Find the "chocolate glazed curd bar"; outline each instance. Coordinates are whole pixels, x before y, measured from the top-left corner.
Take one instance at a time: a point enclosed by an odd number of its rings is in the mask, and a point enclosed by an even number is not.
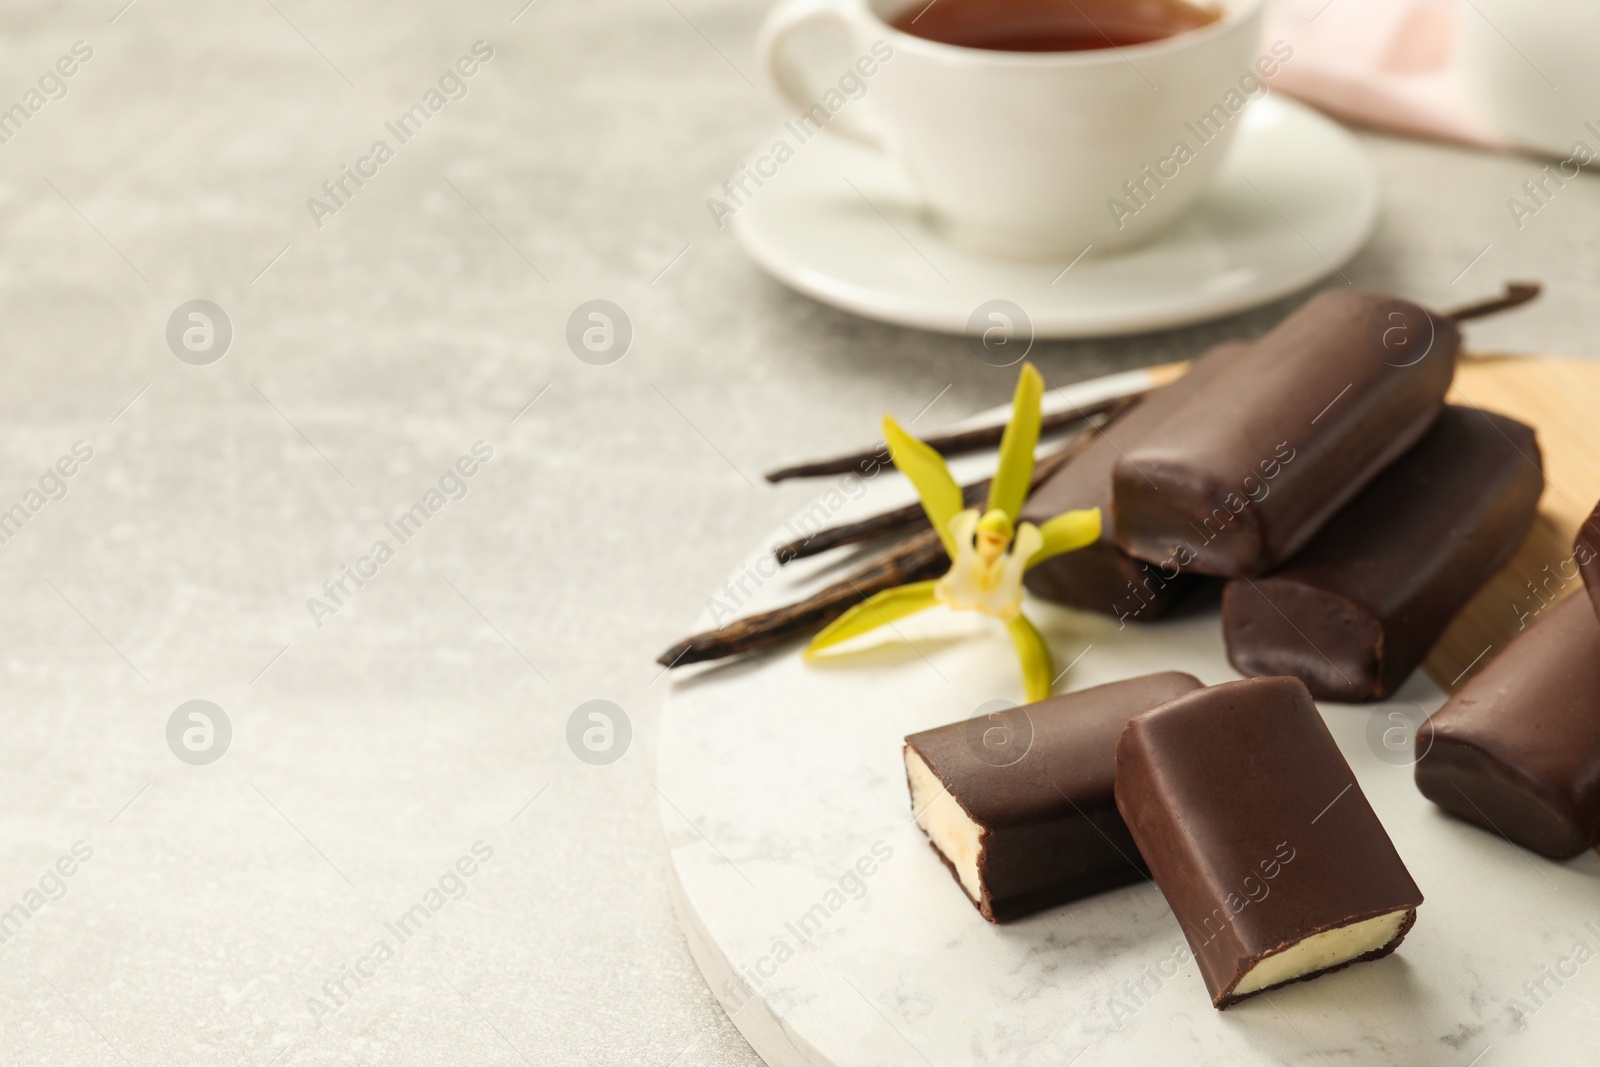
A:
[[[1190,675],[1170,671],[1108,684],[1017,708],[998,716],[961,721],[906,737],[904,755],[913,811],[935,850],[985,919],[1002,923],[1059,903],[1143,879],[1146,871],[1115,807],[1114,786],[1116,741],[1130,717],[1201,685]]]
[[[1051,558],[1028,572],[1023,582],[1030,592],[1050,601],[1144,623],[1161,617],[1200,581],[1171,564],[1149,563],[1129,556],[1116,545],[1112,493],[1112,469],[1123,452],[1168,418],[1193,393],[1218,374],[1247,346],[1239,342],[1217,345],[1195,361],[1184,376],[1151,392],[1129,411],[1096,434],[1093,440],[1058,472],[1033,491],[1019,518],[1038,524],[1066,510],[1099,507],[1102,513],[1102,537],[1093,545]]]
[[[1375,479],[1284,568],[1261,578],[1229,581],[1221,605],[1229,661],[1246,676],[1291,675],[1302,679],[1316,698],[1352,702],[1384,699],[1406,680],[1471,596],[1510,558],[1532,527],[1544,481],[1535,431],[1513,418],[1449,405],[1419,443]]]
[[[1182,928],[1216,1008],[1289,982],[1307,979],[1394,951],[1414,923],[1422,896],[1368,803],[1301,681],[1291,678],[1257,678],[1192,691],[1131,720],[1117,746],[1116,801],[1131,834]]]
[[[1116,461],[1112,475],[1117,544],[1133,556],[1151,562],[1173,560],[1184,569],[1231,577],[1260,575],[1289,559],[1374,476],[1419,440],[1440,412],[1454,372],[1460,333],[1452,320],[1383,294],[1343,289],[1321,292],[1250,346]]]
[[[1577,855],[1600,841],[1600,622],[1588,597],[1578,592],[1548,610],[1418,729],[1415,782],[1424,796],[1449,812],[1547,856],[1560,859]]]

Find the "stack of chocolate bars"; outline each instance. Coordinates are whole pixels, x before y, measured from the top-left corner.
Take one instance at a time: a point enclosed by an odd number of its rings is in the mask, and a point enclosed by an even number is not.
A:
[[[1505,416],[1445,404],[1460,347],[1454,321],[1386,295],[1346,289],[1320,293],[1255,343],[1222,345],[1198,359],[1187,375],[1147,397],[1036,491],[1021,517],[1036,522],[1070,508],[1100,506],[1105,518],[1101,542],[1085,550],[1055,557],[1029,573],[1027,586],[1037,596],[1140,623],[1158,618],[1207,575],[1225,579],[1223,622],[1230,660],[1246,676],[1295,676],[1319,699],[1353,702],[1383,700],[1405,681],[1465,603],[1510,557],[1530,530],[1545,480],[1534,430]]]

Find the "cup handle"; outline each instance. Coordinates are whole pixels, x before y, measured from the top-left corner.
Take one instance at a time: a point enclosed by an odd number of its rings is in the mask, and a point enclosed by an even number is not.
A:
[[[757,57],[770,84],[782,100],[803,117],[818,107],[828,88],[802,70],[788,48],[795,34],[805,29],[820,26],[830,26],[848,41],[854,39],[852,22],[838,0],[784,0],[763,23],[756,42]],[[825,130],[881,151],[885,150],[884,140],[866,101],[862,98],[832,116],[821,126]]]

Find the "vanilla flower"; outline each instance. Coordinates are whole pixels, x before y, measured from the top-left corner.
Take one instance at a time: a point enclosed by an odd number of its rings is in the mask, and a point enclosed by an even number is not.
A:
[[[952,563],[943,578],[891,588],[878,593],[850,609],[817,635],[806,649],[807,656],[940,604],[952,610],[981,612],[1003,621],[1019,655],[1027,700],[1036,701],[1048,697],[1052,682],[1052,657],[1042,636],[1022,611],[1022,577],[1027,570],[1049,558],[1093,544],[1101,534],[1100,509],[1067,511],[1038,526],[1017,520],[1031,483],[1034,451],[1040,433],[1042,379],[1032,364],[1024,364],[1015,393],[1012,418],[1002,438],[999,463],[985,511],[963,508],[963,495],[940,454],[902,429],[891,416],[884,415],[884,433],[894,465],[911,481]]]

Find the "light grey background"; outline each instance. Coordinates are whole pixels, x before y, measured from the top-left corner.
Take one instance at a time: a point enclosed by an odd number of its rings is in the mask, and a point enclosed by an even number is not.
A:
[[[748,58],[764,5],[713,0],[543,0],[449,5],[168,0],[9,4],[0,45],[0,107],[9,107],[78,39],[95,55],[0,151],[0,509],[11,506],[80,439],[95,455],[0,551],[0,910],[13,906],[80,840],[94,850],[54,901],[0,947],[0,1057],[26,1064],[755,1063],[694,969],[670,909],[652,774],[661,648],[684,632],[725,572],[816,489],[760,483],[770,465],[866,443],[882,410],[912,415],[946,390],[921,424],[930,428],[1006,399],[1016,372],[984,366],[963,342],[859,321],[795,296],[759,273],[706,212],[705,197],[780,116]],[[1586,176],[1517,232],[1504,203],[1539,164],[1364,135],[1384,182],[1383,220],[1348,279],[1444,306],[1526,275],[1549,286],[1538,306],[1470,329],[1476,347],[1593,355],[1600,186]],[[319,230],[305,204],[480,38],[494,59]],[[1033,357],[1054,384],[1193,354],[1214,340],[1267,329],[1295,300],[1226,322],[1141,339],[1036,346]],[[318,628],[306,605],[480,439],[494,455],[373,580]],[[336,1013],[317,1020],[307,1001],[363,954],[479,840],[494,856]],[[216,301],[232,318],[232,349],[211,367],[180,363],[164,341],[168,315],[196,297]],[[608,767],[581,763],[565,744],[568,715],[589,699],[615,700],[633,720],[633,748]],[[232,719],[232,750],[210,767],[182,763],[166,746],[167,717],[189,699],[214,700]],[[598,297],[627,309],[633,348],[612,367],[581,363],[563,341],[569,312]]]

